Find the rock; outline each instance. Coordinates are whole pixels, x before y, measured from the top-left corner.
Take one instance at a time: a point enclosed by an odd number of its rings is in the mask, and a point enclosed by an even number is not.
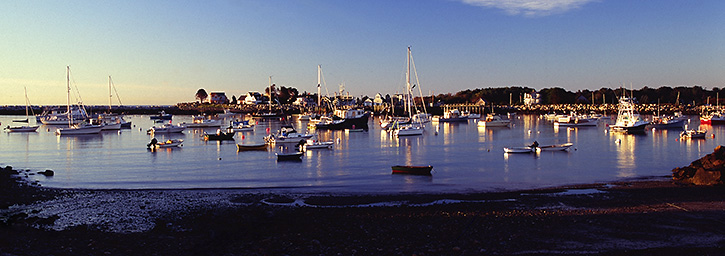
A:
[[[714,152],[694,161],[688,166],[675,168],[672,170],[673,180],[684,183],[687,183],[697,185],[723,185],[723,172],[725,172],[725,146],[718,146],[714,151]]]
[[[47,176],[54,176],[54,171],[50,170],[44,170],[46,171],[38,172],[38,174],[41,174]]]

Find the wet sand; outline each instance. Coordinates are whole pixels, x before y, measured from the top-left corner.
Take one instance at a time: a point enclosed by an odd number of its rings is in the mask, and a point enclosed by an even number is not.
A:
[[[0,255],[557,255],[722,255],[725,250],[725,186],[694,186],[675,184],[667,177],[633,181],[520,191],[437,194],[368,195],[277,193],[233,189],[215,190],[84,190],[50,189],[26,184],[22,176],[30,173],[21,170],[19,179],[13,179],[6,168],[0,171]]]

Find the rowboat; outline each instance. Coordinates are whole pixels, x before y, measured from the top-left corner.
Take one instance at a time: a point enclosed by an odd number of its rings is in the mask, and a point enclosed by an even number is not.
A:
[[[40,127],[36,125],[34,126],[8,126],[4,129],[8,132],[36,132],[36,130]]]
[[[243,151],[262,150],[267,150],[268,147],[266,143],[261,143],[257,144],[237,144],[238,151]]]
[[[540,146],[536,147],[536,151],[538,152],[543,151],[564,151],[568,149],[572,146],[573,146],[573,143],[566,143],[564,144],[558,144],[552,145]]]
[[[292,152],[290,153],[275,153],[278,161],[301,161],[301,158],[303,154],[303,152]]]
[[[680,137],[687,138],[705,138],[707,131],[705,130],[686,130],[682,132],[681,131]]]
[[[503,149],[505,153],[531,153],[535,151],[533,147],[506,147]]]
[[[395,165],[397,166],[392,166],[392,173],[395,174],[402,174],[421,175],[426,175],[430,176],[433,166],[429,165],[430,166],[407,166]]]

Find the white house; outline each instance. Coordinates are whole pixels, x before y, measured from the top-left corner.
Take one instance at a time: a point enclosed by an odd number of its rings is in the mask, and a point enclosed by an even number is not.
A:
[[[534,92],[524,94],[524,104],[527,105],[531,105],[540,104],[540,94],[535,91],[532,91]]]
[[[244,99],[244,104],[252,105],[255,104],[259,104],[263,103],[263,99],[262,95],[258,92],[254,91],[255,92],[249,91]]]

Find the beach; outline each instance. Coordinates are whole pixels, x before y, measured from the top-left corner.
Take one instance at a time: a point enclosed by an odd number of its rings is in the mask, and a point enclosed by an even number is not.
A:
[[[669,177],[654,177],[646,179],[520,191],[480,192],[447,194],[306,194],[233,189],[175,190],[82,190],[45,188],[27,182],[24,176],[37,174],[5,168],[2,172],[0,255],[553,255],[589,254],[598,255],[721,255],[725,242],[725,186],[696,186],[673,183]]]

